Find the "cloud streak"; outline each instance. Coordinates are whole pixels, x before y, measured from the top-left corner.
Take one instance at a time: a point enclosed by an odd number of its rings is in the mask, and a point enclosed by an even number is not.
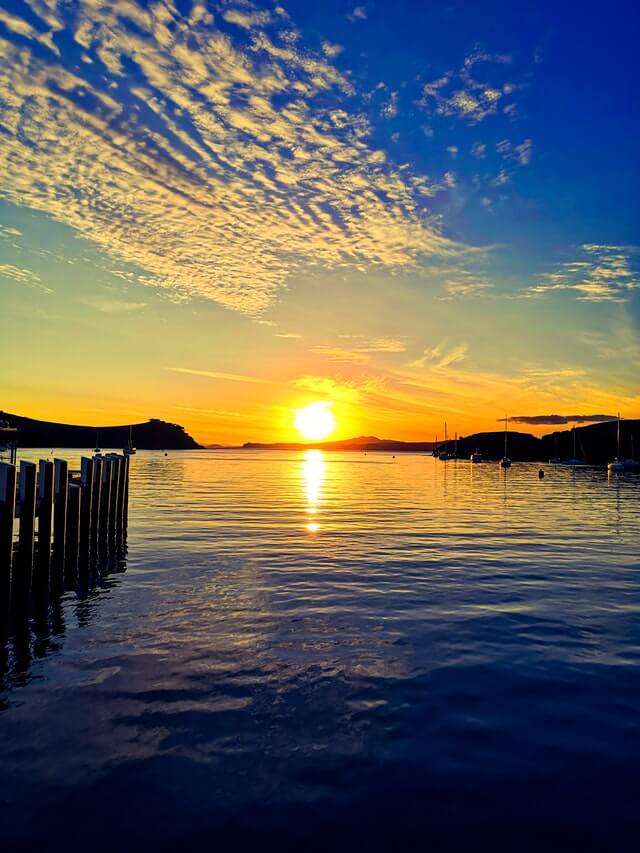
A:
[[[534,425],[559,425],[573,423],[594,423],[615,420],[616,415],[596,414],[562,415],[553,414],[548,415],[520,416],[510,416],[508,421],[519,423]]]
[[[626,302],[630,297],[632,291],[640,288],[640,272],[633,258],[637,251],[636,247],[630,247],[594,244],[583,244],[580,248],[579,259],[559,265],[553,272],[543,274],[537,284],[525,290],[523,296],[532,297],[545,295],[552,292],[563,291],[574,294],[578,300],[590,302]]]
[[[425,205],[438,188],[425,177],[394,166],[370,144],[368,118],[343,106],[355,94],[352,82],[333,62],[338,47],[324,43],[311,50],[302,46],[301,35],[283,8],[258,9],[245,2],[215,8],[196,3],[182,15],[171,1],[146,7],[123,0],[79,0],[71,8],[60,0],[26,0],[30,15],[3,13],[4,36],[0,36],[0,198],[50,214],[117,260],[144,270],[138,280],[179,300],[200,296],[247,313],[258,313],[269,304],[291,276],[311,267],[413,269],[424,256],[452,256],[461,248],[445,237]]]
[[[268,380],[251,376],[187,368],[173,367],[166,367],[165,369],[172,372],[192,375],[219,380],[256,384],[273,384]]]

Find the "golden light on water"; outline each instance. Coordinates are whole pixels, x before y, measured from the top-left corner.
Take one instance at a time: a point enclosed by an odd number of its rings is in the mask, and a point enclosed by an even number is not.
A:
[[[302,409],[296,410],[294,423],[296,428],[305,439],[312,440],[317,440],[325,438],[333,432],[336,427],[336,421],[330,409],[331,403],[318,401],[308,405]]]
[[[306,510],[308,518],[305,528],[309,533],[316,533],[320,528],[320,523],[315,519],[322,494],[322,486],[325,476],[326,466],[323,454],[318,450],[308,450],[304,456],[302,467],[307,505]]]

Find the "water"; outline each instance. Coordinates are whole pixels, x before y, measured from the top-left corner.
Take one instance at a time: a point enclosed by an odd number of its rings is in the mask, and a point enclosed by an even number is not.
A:
[[[25,627],[26,636],[8,638],[0,711],[0,826],[5,849],[95,849],[184,850],[267,840],[279,846],[386,849],[394,843],[441,849],[637,849],[640,756],[640,476],[607,477],[606,470],[548,468],[540,481],[537,465],[516,464],[506,473],[493,464],[443,463],[421,455],[226,452],[139,453],[132,462],[127,571],[105,576],[97,588],[52,603],[48,619]]]

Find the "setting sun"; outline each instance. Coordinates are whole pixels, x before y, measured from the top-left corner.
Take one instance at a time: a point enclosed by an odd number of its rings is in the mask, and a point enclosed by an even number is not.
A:
[[[336,421],[330,409],[331,403],[323,402],[318,401],[310,404],[303,408],[296,411],[294,424],[296,428],[305,439],[312,440],[316,440],[324,438],[333,432],[336,426]]]

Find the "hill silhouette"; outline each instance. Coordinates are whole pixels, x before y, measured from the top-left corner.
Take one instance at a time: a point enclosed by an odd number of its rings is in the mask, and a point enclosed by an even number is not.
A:
[[[409,442],[378,438],[374,436],[361,436],[347,440],[302,443],[296,442],[262,443],[248,442],[243,445],[243,449],[299,450],[316,449],[331,451],[383,451],[395,453],[408,452],[432,452],[435,442]],[[573,430],[569,429],[554,432],[540,438],[528,433],[508,431],[508,454],[514,461],[527,461],[546,462],[555,457],[569,458],[574,456],[573,443]],[[587,464],[601,465],[611,461],[616,456],[616,421],[609,421],[575,428],[576,456]],[[499,430],[458,437],[457,450],[459,458],[468,458],[477,448],[486,460],[499,460],[504,452],[504,430]],[[640,455],[640,420],[627,420],[621,422],[621,455],[632,458],[635,444],[635,452]],[[455,440],[438,443],[438,447],[453,452],[456,446]]]
[[[6,421],[10,426],[18,428],[18,447],[94,448],[97,440],[102,448],[122,448],[128,446],[130,425],[108,426],[82,426],[43,421],[24,417],[0,411],[0,421]],[[131,425],[133,445],[139,449],[197,449],[201,447],[180,425],[153,418],[148,421]]]

